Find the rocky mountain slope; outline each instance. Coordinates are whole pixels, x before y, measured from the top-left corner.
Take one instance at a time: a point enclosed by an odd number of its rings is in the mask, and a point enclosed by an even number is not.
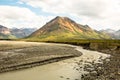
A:
[[[120,30],[119,30],[114,33],[116,39],[120,39]]]
[[[20,29],[16,28],[12,28],[11,31],[11,33],[17,37],[18,38],[22,38],[26,37],[32,33],[37,29],[35,28],[22,28]]]
[[[120,39],[120,30],[114,31],[116,30],[109,29],[105,29],[107,30],[100,30],[100,32],[110,35],[113,39]]]
[[[110,37],[109,35],[102,33],[92,29],[87,25],[83,25],[79,24],[67,17],[60,17],[58,16],[52,20],[44,25],[43,27],[36,31],[27,38],[29,39],[33,40],[32,39],[44,41],[51,41],[55,40],[56,41],[63,40],[78,39],[109,39]]]
[[[11,34],[10,29],[7,28],[7,27],[0,25],[0,39],[12,39],[17,38],[15,36]]]

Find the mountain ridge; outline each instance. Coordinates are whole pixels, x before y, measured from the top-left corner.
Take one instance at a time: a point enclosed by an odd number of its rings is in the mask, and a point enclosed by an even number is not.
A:
[[[11,33],[17,37],[18,38],[23,38],[28,36],[35,31],[36,31],[36,28],[14,28],[10,29]]]
[[[36,31],[34,32],[29,36],[27,37],[32,39],[33,38],[34,38],[38,39],[42,41],[43,39],[43,41],[56,40],[61,40],[65,39],[63,40],[74,39],[108,39],[111,37],[106,34],[104,34],[100,32],[94,30],[87,25],[83,25],[79,24],[67,17],[63,17],[57,16],[57,17],[53,19],[47,23],[42,27]]]
[[[15,39],[16,37],[15,36],[11,34],[10,29],[9,29],[6,27],[2,25],[0,25],[0,39]]]
[[[16,39],[23,38],[28,36],[33,32],[37,29],[35,28],[19,28],[21,29],[17,28],[8,28],[2,25],[0,25],[0,39]]]
[[[106,29],[104,30],[100,30],[100,32],[105,33],[109,35],[114,39],[120,39],[120,30],[114,30],[110,29]]]

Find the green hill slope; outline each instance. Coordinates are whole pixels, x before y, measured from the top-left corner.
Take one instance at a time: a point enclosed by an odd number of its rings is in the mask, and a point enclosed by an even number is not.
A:
[[[11,34],[10,30],[8,28],[1,25],[0,26],[0,39],[15,39],[16,37],[15,36]]]
[[[110,39],[110,36],[107,35],[103,33],[96,31],[92,29],[87,25],[83,25],[79,24],[72,20],[66,17],[59,17],[59,16],[55,18],[43,26],[43,27],[36,31],[27,38],[27,40],[36,41],[59,41],[64,40],[79,39]]]

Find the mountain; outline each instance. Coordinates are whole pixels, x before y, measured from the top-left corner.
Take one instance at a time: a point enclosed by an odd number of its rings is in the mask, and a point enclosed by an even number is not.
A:
[[[102,29],[104,30],[100,30],[100,32],[107,34],[113,38],[114,39],[115,39],[115,35],[114,35],[116,31],[111,29]]]
[[[111,38],[107,35],[103,33],[96,31],[92,29],[87,25],[83,25],[79,24],[67,17],[60,17],[58,16],[52,20],[44,25],[44,26],[39,29],[33,33],[27,38],[30,39],[36,39],[42,41],[51,41],[56,40],[54,41],[58,40],[56,41],[62,40],[77,39],[107,39]]]
[[[120,30],[119,30],[114,33],[116,39],[120,39]]]
[[[116,32],[115,30],[109,29],[102,29],[104,30],[100,30],[100,32],[111,33],[109,34]]]
[[[0,39],[15,39],[16,37],[15,36],[11,34],[10,29],[7,28],[7,27],[0,25]]]
[[[120,39],[120,30],[116,31],[111,29],[107,29],[105,30],[101,30],[99,31],[105,33],[109,35],[114,39]]]
[[[0,25],[0,39],[12,39],[19,38],[23,38],[28,36],[36,30],[36,28],[22,28],[20,29],[16,28],[12,28],[10,29],[4,26]]]
[[[32,33],[37,29],[35,28],[22,28],[20,29],[16,28],[12,28],[11,31],[11,33],[17,37],[18,38],[22,38],[26,37]]]
[[[0,33],[2,34],[6,34],[4,35],[10,34],[10,30],[8,28],[1,25],[0,26]]]

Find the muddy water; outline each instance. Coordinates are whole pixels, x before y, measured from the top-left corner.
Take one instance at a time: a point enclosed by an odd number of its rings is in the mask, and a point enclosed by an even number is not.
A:
[[[14,71],[0,74],[0,80],[81,80],[81,74],[86,72],[83,69],[85,62],[89,61],[88,62],[94,61],[98,62],[98,61],[100,57],[104,58],[108,57],[108,55],[95,51],[86,50],[80,47],[76,46],[72,46],[75,47],[76,47],[77,50],[82,52],[83,54],[82,56],[70,59],[69,59],[62,61],[57,62],[45,65],[39,66],[32,68],[21,70]],[[79,70],[76,68],[78,67],[76,63],[78,62],[81,61],[81,69]]]

